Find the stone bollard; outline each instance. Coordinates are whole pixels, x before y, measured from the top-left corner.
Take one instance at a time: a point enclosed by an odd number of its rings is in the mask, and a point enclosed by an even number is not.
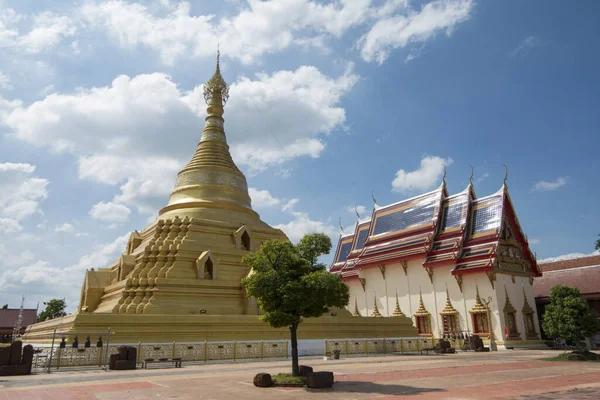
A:
[[[259,373],[255,375],[253,382],[255,386],[260,387],[270,387],[274,385],[271,375],[267,373]]]

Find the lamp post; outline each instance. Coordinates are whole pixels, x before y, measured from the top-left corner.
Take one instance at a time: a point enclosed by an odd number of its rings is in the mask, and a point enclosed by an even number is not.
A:
[[[487,301],[484,300],[485,305],[487,312],[488,323],[489,327],[490,341],[490,351],[497,351],[497,347],[494,336],[492,324],[491,313],[490,304],[492,300],[492,297],[490,296]]]

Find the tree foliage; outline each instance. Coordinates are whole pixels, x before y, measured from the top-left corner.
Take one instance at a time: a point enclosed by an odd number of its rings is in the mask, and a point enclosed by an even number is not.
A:
[[[36,322],[39,322],[64,316],[66,315],[65,311],[66,307],[66,303],[64,299],[54,299],[43,303],[46,307],[44,309],[39,315]]]
[[[595,250],[600,250],[600,239],[596,240],[595,246]],[[599,237],[600,235],[600,234],[598,235]]]
[[[2,309],[8,309],[8,304],[4,304],[2,307]]]
[[[595,334],[598,327],[598,321],[597,316],[594,311],[590,309],[585,298],[582,296],[577,288],[567,286],[557,285],[550,289],[549,303],[546,307],[543,316],[542,326],[545,332],[550,336],[554,338],[560,338],[576,344]]]
[[[296,330],[303,318],[318,317],[327,312],[330,307],[345,307],[349,300],[349,290],[338,275],[331,274],[326,270],[325,265],[318,262],[319,257],[330,252],[331,240],[325,234],[311,234],[303,237],[297,245],[281,240],[272,240],[265,243],[259,250],[244,257],[243,262],[251,267],[251,273],[243,282],[248,296],[256,299],[263,313],[259,318],[275,328],[290,327],[292,342],[292,374],[298,375],[298,362]]]

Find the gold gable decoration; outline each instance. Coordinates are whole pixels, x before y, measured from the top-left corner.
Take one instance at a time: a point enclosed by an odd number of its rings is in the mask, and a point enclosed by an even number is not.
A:
[[[445,315],[453,315],[458,314],[458,311],[452,306],[448,291],[446,288],[446,296],[447,294],[446,300],[445,307],[440,313],[440,314]]]
[[[470,313],[487,313],[487,308],[482,304],[478,288],[477,284],[476,286],[476,302],[475,306],[471,309]]]
[[[376,296],[374,294],[374,307],[373,311],[371,315],[371,317],[382,317],[378,309],[377,304]]]
[[[395,308],[392,314],[395,317],[404,317],[405,315],[401,310],[399,305],[399,301],[397,291],[396,292],[396,299]]]
[[[526,293],[524,288],[523,287],[524,305],[522,311],[525,314],[531,314],[535,313],[535,311],[530,305],[528,302]]]
[[[423,300],[421,290],[420,292],[420,296],[419,307],[417,311],[416,311],[414,315],[417,316],[427,316],[431,314],[425,309],[425,308]]]
[[[514,313],[517,311],[516,310],[511,303],[507,290],[506,285],[505,286],[505,305],[503,309],[503,312],[506,313]]]
[[[359,317],[361,316],[358,310],[357,302],[357,298],[355,296],[355,307],[353,315],[355,317]]]

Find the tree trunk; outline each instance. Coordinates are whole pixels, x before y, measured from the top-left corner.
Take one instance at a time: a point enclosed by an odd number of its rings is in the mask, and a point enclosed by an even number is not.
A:
[[[297,331],[298,325],[297,323],[290,326],[291,338],[292,363],[292,376],[299,376],[299,367],[298,352],[297,335]]]

